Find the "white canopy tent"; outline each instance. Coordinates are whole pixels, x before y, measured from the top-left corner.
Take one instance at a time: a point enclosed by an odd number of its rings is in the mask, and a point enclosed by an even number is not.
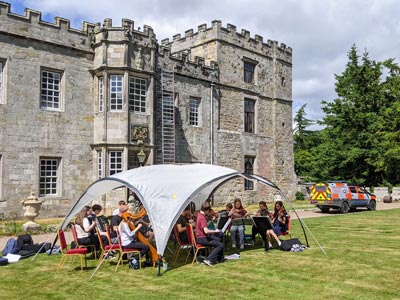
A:
[[[98,197],[114,189],[126,186],[136,193],[147,212],[153,228],[158,254],[163,256],[172,229],[182,211],[190,202],[194,202],[198,208],[215,189],[225,182],[235,177],[241,176],[247,179],[258,181],[275,189],[283,195],[277,186],[268,180],[260,176],[240,173],[241,172],[228,168],[214,165],[200,164],[188,164],[186,165],[155,165],[138,168],[119,173],[99,180],[90,185],[73,206],[61,224],[61,228],[65,228],[73,217],[86,205]]]

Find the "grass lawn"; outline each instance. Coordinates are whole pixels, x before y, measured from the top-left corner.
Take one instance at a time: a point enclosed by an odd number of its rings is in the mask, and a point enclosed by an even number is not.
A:
[[[79,271],[78,260],[67,262],[62,271],[55,271],[61,256],[41,254],[32,262],[31,257],[1,268],[0,293],[2,299],[97,299],[267,299],[400,299],[400,226],[399,209],[380,211],[365,211],[329,217],[305,219],[306,223],[327,252],[327,257],[323,254],[309,235],[310,248],[301,253],[283,252],[275,249],[266,253],[259,247],[247,249],[242,251],[240,260],[228,261],[214,267],[186,264],[169,262],[169,270],[157,278],[155,268],[147,268],[140,270],[128,269],[126,264],[114,273],[115,266],[105,263],[90,282],[89,278],[96,264],[94,260],[88,260],[88,270]],[[304,238],[297,220],[292,220],[292,234],[304,242]],[[233,252],[228,248],[227,254]]]

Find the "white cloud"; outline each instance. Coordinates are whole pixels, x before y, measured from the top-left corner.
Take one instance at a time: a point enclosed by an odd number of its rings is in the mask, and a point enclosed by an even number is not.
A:
[[[45,17],[52,16],[60,16],[70,19],[74,28],[81,28],[82,21],[101,22],[106,18],[112,18],[114,26],[120,26],[122,17],[134,20],[136,28],[145,24],[150,25],[154,30],[159,40],[179,33],[183,34],[185,30],[192,28],[196,31],[199,24],[206,23],[210,26],[213,19],[222,20],[223,27],[228,23],[236,25],[239,31],[244,28],[250,31],[252,36],[256,34],[263,36],[265,41],[269,39],[276,40],[293,48],[293,87],[294,113],[303,103],[307,103],[307,118],[319,119],[323,116],[320,107],[321,100],[332,100],[336,97],[334,90],[334,74],[339,74],[344,70],[347,59],[347,53],[354,42],[362,53],[366,47],[372,59],[381,60],[389,58],[397,58],[400,47],[400,6],[396,0],[356,0],[348,1],[326,0],[248,0],[211,0],[198,1],[182,0],[149,0],[145,1],[75,0],[15,0],[10,2],[16,7],[24,6],[41,11]]]

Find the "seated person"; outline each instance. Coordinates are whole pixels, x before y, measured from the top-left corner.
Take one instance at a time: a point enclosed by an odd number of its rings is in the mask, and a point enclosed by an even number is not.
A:
[[[146,265],[150,265],[152,264],[150,259],[149,248],[146,244],[142,243],[137,240],[136,234],[140,229],[142,226],[142,224],[138,224],[138,226],[133,230],[131,230],[128,223],[124,220],[122,220],[120,224],[118,229],[120,234],[122,248],[132,248],[137,249],[140,251],[140,255],[142,256],[146,255]]]
[[[179,240],[183,243],[188,243],[188,239],[187,232],[186,224],[189,223],[189,219],[187,217],[190,212],[190,206],[187,206],[181,214],[178,219],[175,225],[179,234]]]
[[[237,219],[248,217],[247,211],[243,208],[241,201],[238,197],[234,201],[233,209],[228,213],[228,216],[232,218],[232,220]],[[231,236],[232,240],[232,248],[236,248],[236,233],[238,230],[239,234],[239,237],[240,249],[244,249],[244,236],[245,226],[243,225],[232,225],[230,229]]]
[[[202,205],[196,221],[196,240],[200,245],[215,247],[204,261],[205,264],[210,266],[220,262],[224,262],[224,257],[223,253],[224,245],[217,236],[213,235],[220,232],[216,229],[212,230],[208,229],[207,222],[206,214],[207,214],[210,208],[209,204],[206,200]]]
[[[225,206],[225,210],[222,210],[218,212],[218,215],[221,216],[228,216],[229,212],[233,209],[233,205],[231,203],[227,203]]]
[[[77,237],[79,245],[93,245],[96,251],[100,250],[100,244],[97,235],[95,234],[96,220],[95,222],[96,217],[89,206],[85,206],[77,216],[75,220],[75,226],[77,234]],[[108,239],[104,235],[104,239],[102,238],[103,245],[108,245]]]
[[[122,214],[127,211],[128,211],[128,207],[125,203],[125,205],[120,205],[118,212],[118,214],[114,215],[111,217],[110,226],[110,232],[111,242],[114,244],[118,244],[117,233],[117,231],[119,227],[119,225],[122,221]]]
[[[272,218],[273,229],[270,229],[266,231],[266,235],[268,243],[268,245],[266,244],[265,250],[267,251],[272,248],[272,237],[276,241],[279,247],[281,246],[281,242],[278,237],[281,233],[287,230],[287,213],[283,205],[283,201],[276,201],[274,209],[273,220]]]
[[[151,223],[149,219],[148,215],[146,215],[142,217],[138,223],[142,225],[139,231],[143,236],[147,238],[149,242],[152,242],[154,239],[154,233],[151,227]]]
[[[124,200],[120,200],[118,203],[118,208],[113,211],[112,215],[118,215],[120,207],[122,206],[126,206],[126,202]]]
[[[256,213],[255,216],[269,216],[270,213],[269,213],[266,202],[264,201],[260,201],[259,204],[259,209]],[[253,224],[252,229],[252,241],[254,246],[255,240],[255,236],[259,233],[261,236],[264,242],[266,242],[266,232],[260,230],[255,226]]]
[[[97,229],[104,235],[106,234],[106,226],[109,225],[107,218],[103,215],[100,215],[100,214],[102,210],[102,206],[98,204],[94,204],[91,209],[92,209],[92,211],[95,216],[95,220],[97,225]]]

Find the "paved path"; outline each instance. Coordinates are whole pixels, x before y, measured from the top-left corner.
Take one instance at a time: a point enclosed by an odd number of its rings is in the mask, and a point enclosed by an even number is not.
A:
[[[320,217],[325,216],[340,215],[340,213],[336,211],[331,210],[331,213],[322,213],[319,209],[315,209],[309,210],[301,210],[297,211],[301,218],[305,218]],[[48,234],[41,234],[32,236],[34,243],[49,242],[53,242],[56,236],[56,233],[52,233]],[[389,203],[377,202],[377,210],[384,210],[391,209],[400,208],[400,202]],[[7,237],[0,237],[0,251],[3,249],[7,241],[11,236]],[[70,243],[72,240],[72,235],[70,231],[65,232],[67,243]],[[297,218],[294,213],[289,213],[293,219]],[[362,208],[357,211],[362,212]]]

